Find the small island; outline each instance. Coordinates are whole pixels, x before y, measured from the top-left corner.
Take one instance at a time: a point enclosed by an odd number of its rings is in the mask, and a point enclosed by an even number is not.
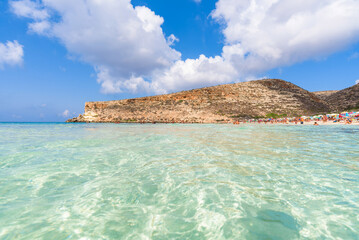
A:
[[[147,97],[112,101],[96,102],[86,102],[85,107],[85,112],[77,117],[67,120],[67,122],[88,122],[119,123],[221,123],[235,122],[239,120],[264,118],[268,116],[275,116],[298,117],[304,115],[312,115],[343,111],[353,109],[359,107],[359,84],[340,91],[332,91],[310,92],[296,85],[286,81],[278,79],[266,79],[260,80],[221,85],[162,95]]]

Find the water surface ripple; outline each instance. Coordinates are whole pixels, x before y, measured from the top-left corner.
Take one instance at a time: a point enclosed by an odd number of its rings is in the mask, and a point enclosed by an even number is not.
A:
[[[191,125],[163,124],[148,125],[126,124],[0,124],[0,239],[359,239],[359,126],[316,126]]]

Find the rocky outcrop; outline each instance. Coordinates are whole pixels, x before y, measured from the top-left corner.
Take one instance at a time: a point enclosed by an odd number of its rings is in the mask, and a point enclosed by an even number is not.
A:
[[[216,123],[233,121],[234,119],[243,118],[263,117],[270,113],[283,114],[290,116],[305,115],[328,112],[329,108],[327,104],[315,94],[307,91],[291,83],[277,79],[267,79],[254,81],[222,85],[197,89],[170,94],[114,101],[98,102],[87,102],[85,105],[85,113],[76,118],[68,120],[68,122],[161,122],[194,123]]]

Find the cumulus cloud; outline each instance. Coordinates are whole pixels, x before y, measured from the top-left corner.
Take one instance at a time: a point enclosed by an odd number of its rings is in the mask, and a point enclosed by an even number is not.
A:
[[[49,21],[43,20],[45,21],[41,21],[30,23],[29,26],[29,31],[32,32],[40,34],[42,34],[46,35],[47,31],[51,28],[51,25]]]
[[[98,76],[97,80],[103,87],[104,92],[121,92],[125,82],[131,79],[142,77],[150,77],[153,71],[171,67],[174,62],[180,59],[181,54],[169,46],[178,39],[173,35],[167,39],[162,30],[163,19],[148,8],[143,6],[134,7],[129,0],[106,0],[102,1],[94,0],[81,0],[77,1],[67,0],[46,0],[40,1],[21,0],[10,2],[11,8],[16,15],[29,18],[33,21],[29,24],[29,30],[36,33],[56,38],[66,47],[70,54],[75,55],[81,60],[94,66]]]
[[[299,62],[310,59],[316,59],[327,56],[359,40],[359,2],[352,0],[324,0],[320,1],[304,0],[300,1],[284,0],[245,0],[241,1],[233,0],[219,0],[216,5],[216,9],[212,12],[212,17],[225,25],[223,32],[227,44],[232,46],[237,45],[242,49],[243,53],[237,57],[236,64],[243,73],[256,73],[265,71],[273,68],[290,65]]]
[[[1,69],[6,65],[18,65],[22,63],[23,61],[23,54],[24,56],[23,50],[23,46],[20,44],[15,40],[16,41],[8,41],[5,43],[0,43],[0,69]]]
[[[359,84],[359,79],[355,81],[355,84]]]
[[[24,0],[20,1],[12,1],[10,6],[12,10],[16,15],[24,17],[31,18],[37,21],[43,20],[49,18],[49,14],[47,10],[42,7],[39,3],[39,2],[28,0]]]
[[[202,55],[197,59],[188,59],[184,61],[178,61],[169,69],[153,76],[153,80],[151,84],[151,89],[158,93],[165,93],[169,91],[175,91],[181,89],[186,89],[202,87],[212,85],[228,83],[236,79],[238,72],[231,63],[230,60],[222,56],[208,57]]]
[[[219,0],[211,17],[223,25],[223,33],[225,37],[225,43],[221,54],[213,57],[200,56],[196,59],[181,59],[181,54],[171,47],[178,39],[173,35],[165,35],[161,29],[164,19],[145,6],[134,7],[129,0],[80,0],[76,1],[66,0],[44,0],[40,1],[20,0],[10,2],[14,14],[32,19],[28,27],[30,31],[59,39],[66,47],[69,53],[94,66],[97,73],[97,79],[104,93],[116,93],[124,91],[147,91],[160,93],[244,80],[260,75],[271,69],[285,66],[311,59],[320,59],[342,49],[359,40],[359,0],[323,0],[319,1],[307,0],[298,1],[286,0]]]

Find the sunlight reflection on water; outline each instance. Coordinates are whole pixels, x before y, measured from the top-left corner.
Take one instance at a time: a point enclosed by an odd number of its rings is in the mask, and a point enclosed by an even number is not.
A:
[[[359,137],[359,128],[355,126],[294,126],[174,125],[98,124],[0,124],[0,239],[77,239],[81,238],[96,239],[311,239],[357,239],[359,226]]]

